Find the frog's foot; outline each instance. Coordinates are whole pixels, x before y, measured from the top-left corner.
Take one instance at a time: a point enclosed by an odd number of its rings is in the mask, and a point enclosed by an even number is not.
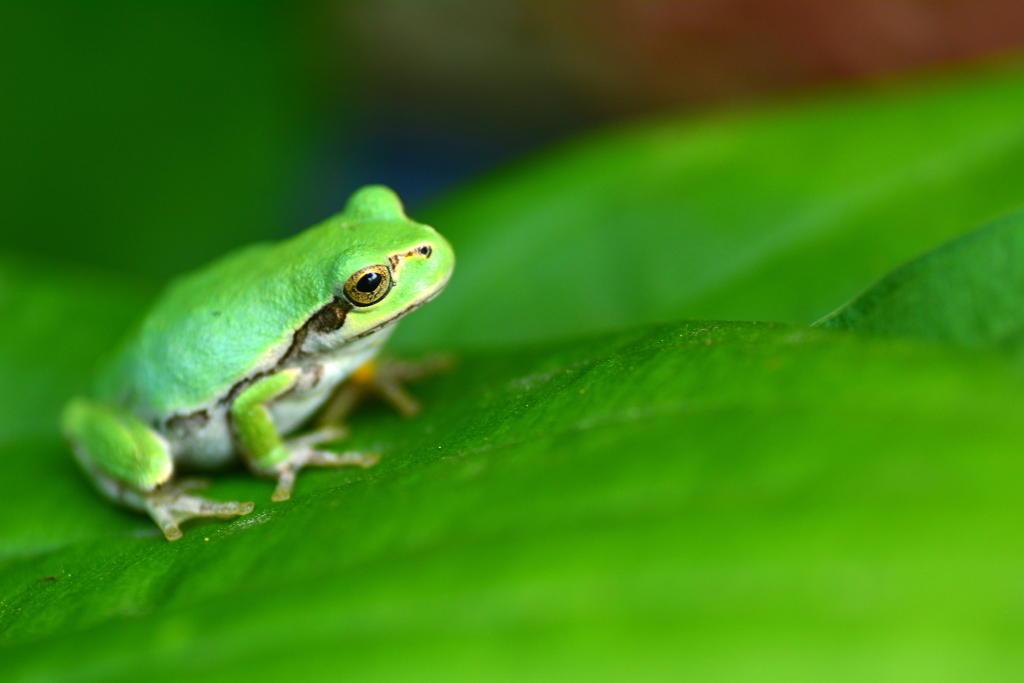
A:
[[[200,479],[184,479],[170,482],[146,495],[143,504],[146,511],[157,524],[169,541],[175,541],[183,535],[179,525],[183,522],[196,517],[216,517],[224,519],[247,514],[253,510],[254,506],[253,502],[218,502],[187,493],[189,491],[205,487],[208,482]]]
[[[362,399],[372,395],[380,397],[404,417],[410,417],[418,413],[422,406],[405,389],[404,384],[448,371],[455,364],[450,356],[439,355],[416,362],[388,361],[371,361],[359,367],[346,382],[342,384],[322,411],[317,421],[318,425],[328,425],[340,423]]]
[[[331,467],[356,466],[367,468],[376,464],[379,460],[379,454],[354,451],[347,451],[339,453],[315,448],[317,444],[342,439],[348,432],[342,427],[326,427],[302,436],[287,440],[284,445],[289,454],[286,460],[277,465],[268,474],[277,478],[277,485],[271,497],[272,501],[277,502],[288,500],[291,496],[298,471],[307,466]]]

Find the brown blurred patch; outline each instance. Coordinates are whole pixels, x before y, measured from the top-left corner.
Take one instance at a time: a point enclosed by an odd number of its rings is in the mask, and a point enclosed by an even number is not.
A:
[[[1003,0],[940,0],[931,2],[886,0],[700,0],[684,2],[611,2],[529,3],[538,29],[558,53],[570,79],[629,109],[702,102],[843,80],[860,79],[971,59],[1024,46],[1024,2]]]
[[[481,3],[392,1],[340,6],[340,15],[356,39],[361,75],[381,105],[402,97],[442,116],[457,113],[487,114],[522,123],[562,117],[611,118],[661,108],[732,99],[838,81],[871,78],[935,65],[955,63],[1024,47],[1024,2],[1005,0],[693,0],[677,2],[581,1],[555,2],[509,1]]]

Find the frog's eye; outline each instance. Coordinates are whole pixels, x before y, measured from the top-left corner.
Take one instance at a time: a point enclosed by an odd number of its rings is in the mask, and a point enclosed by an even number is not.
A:
[[[356,306],[367,306],[377,303],[387,295],[392,285],[392,279],[388,267],[383,265],[373,265],[361,269],[348,278],[344,285],[344,292],[347,298]]]

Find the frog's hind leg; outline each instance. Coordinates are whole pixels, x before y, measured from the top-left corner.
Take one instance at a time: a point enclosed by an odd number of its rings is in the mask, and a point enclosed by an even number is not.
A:
[[[412,417],[420,411],[420,404],[405,388],[404,384],[442,373],[451,369],[455,362],[450,356],[442,355],[413,362],[389,360],[382,361],[371,360],[359,367],[345,382],[341,384],[317,417],[317,426],[335,425],[343,421],[361,401],[370,396],[377,396],[393,407],[402,417]]]
[[[195,482],[172,482],[173,463],[167,442],[130,412],[77,397],[67,405],[62,416],[62,431],[71,444],[78,460],[103,494],[117,502],[150,515],[170,541],[182,536],[179,524],[190,518],[208,516],[227,517],[246,514],[252,510],[254,504],[234,502],[219,503],[185,493],[195,486]]]

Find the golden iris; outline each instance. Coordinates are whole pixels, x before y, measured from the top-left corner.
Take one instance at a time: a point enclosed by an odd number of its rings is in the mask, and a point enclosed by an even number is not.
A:
[[[356,306],[367,306],[377,303],[385,297],[391,288],[392,282],[390,271],[386,265],[373,265],[361,269],[349,277],[344,286],[344,292],[347,298]]]

